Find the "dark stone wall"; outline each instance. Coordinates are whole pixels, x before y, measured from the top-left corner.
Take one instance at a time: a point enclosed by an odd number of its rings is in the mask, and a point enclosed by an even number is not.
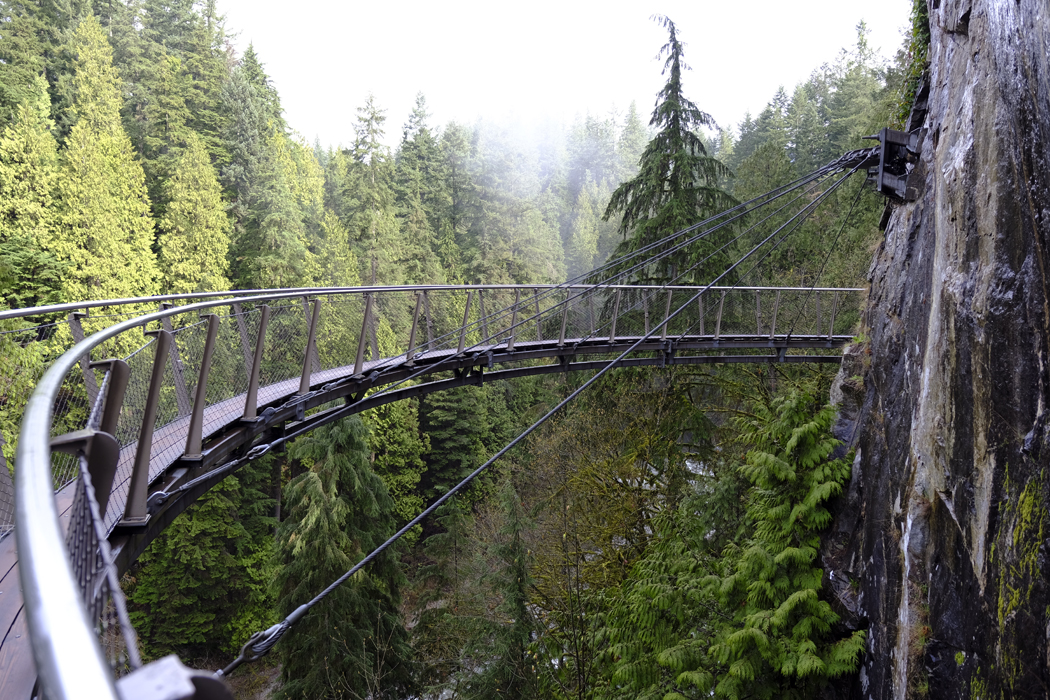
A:
[[[854,347],[843,368],[842,377],[864,377],[841,385],[837,396],[844,408],[839,432],[858,448],[854,477],[823,550],[828,581],[846,625],[869,629],[868,654],[847,695],[857,698],[1050,698],[1050,548],[1050,433],[1046,417],[1050,379],[1050,296],[1047,276],[1050,266],[1050,2],[1037,0],[929,0],[932,37],[929,104],[922,126],[927,130],[918,170],[924,188],[919,201],[896,206],[871,269],[864,343]]]

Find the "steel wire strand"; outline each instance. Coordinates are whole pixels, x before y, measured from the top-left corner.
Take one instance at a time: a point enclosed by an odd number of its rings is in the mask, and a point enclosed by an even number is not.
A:
[[[746,209],[729,219],[658,254],[614,275],[611,281],[624,277],[645,266],[668,257],[706,236],[759,209]],[[774,196],[762,195],[707,220],[714,221],[732,211],[766,198],[758,207],[763,207],[796,190],[805,187],[835,171],[827,166],[771,192],[780,192]],[[574,299],[570,296],[545,311],[526,317],[507,328],[488,335],[464,350],[464,354],[491,345],[494,339],[517,328],[536,321]],[[658,287],[656,291],[664,290],[706,261],[736,242],[805,195],[799,195],[713,252],[678,275],[673,280]],[[493,312],[468,324],[436,338],[434,342],[451,337],[462,332],[468,333],[488,324],[496,325],[498,321],[504,319],[513,312],[516,304]],[[441,366],[451,363],[458,353],[419,370],[400,380],[386,386],[374,393],[369,394],[370,399],[381,396],[418,377],[439,371]],[[537,301],[573,286],[574,282],[592,275],[594,271],[553,287],[536,296]],[[623,258],[618,258],[616,262],[639,256],[646,250],[650,250],[664,242],[681,236],[681,230]],[[401,365],[400,356],[388,358],[369,368],[373,373]],[[615,286],[609,279],[592,286],[576,298],[594,294],[598,291]],[[591,333],[577,340],[574,346],[598,336],[604,325],[594,327]],[[704,222],[682,230],[693,231]],[[624,313],[637,309],[631,306]],[[612,266],[607,263],[601,270]]]
[[[626,350],[599,370],[595,374],[476,469],[366,556],[312,599],[298,607],[282,621],[263,631],[255,633],[242,648],[239,656],[225,668],[216,672],[216,676],[227,676],[246,661],[253,661],[268,653],[286,632],[312,608],[372,561],[399,539],[473,481],[477,477],[618,364],[720,281],[753,255],[793,220],[800,215],[799,213],[752,249],[649,331],[645,333]],[[818,198],[817,202],[822,201],[857,169],[853,169]],[[784,235],[766,255],[788,238],[790,233]],[[813,205],[807,205],[807,209],[814,209]]]
[[[772,234],[757,245],[748,255],[741,259],[740,263],[767,243],[781,231],[797,219],[790,231],[782,237],[757,261],[746,272],[741,275],[741,280],[749,275],[803,224],[814,211],[851,176],[858,170],[855,168],[849,172],[831,185],[828,189],[823,192],[812,202],[805,207],[793,217],[776,229]],[[701,321],[692,323],[678,338],[679,342]],[[729,288],[734,289],[739,286],[739,281]]]
[[[805,299],[808,300],[815,291],[817,284],[822,277],[830,258],[831,254],[835,249],[842,234],[864,190],[860,188],[850,207],[844,220],[830,246],[819,271],[812,286],[808,290]],[[802,314],[802,309],[805,308],[805,300],[798,310],[787,334],[787,338],[790,339],[793,333],[797,323]],[[828,331],[833,333],[833,327]]]

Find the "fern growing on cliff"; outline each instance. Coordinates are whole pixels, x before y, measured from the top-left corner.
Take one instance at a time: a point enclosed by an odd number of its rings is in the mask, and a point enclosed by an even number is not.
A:
[[[733,560],[725,577],[710,576],[705,583],[734,621],[721,630],[710,650],[717,667],[716,695],[728,698],[813,698],[828,680],[853,671],[864,646],[865,633],[859,630],[837,639],[831,629],[839,617],[819,595],[822,573],[819,567],[819,535],[832,521],[825,503],[840,492],[851,471],[846,459],[829,459],[837,443],[828,432],[836,414],[830,405],[819,409],[813,397],[797,391],[756,407],[754,416],[737,422],[745,438],[753,447],[742,470],[752,485],[747,510],[754,534],[739,548],[726,552]]]

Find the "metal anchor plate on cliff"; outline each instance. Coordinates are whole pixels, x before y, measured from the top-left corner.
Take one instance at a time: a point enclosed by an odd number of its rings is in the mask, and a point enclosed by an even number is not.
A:
[[[918,129],[910,133],[884,128],[876,135],[864,137],[880,141],[880,152],[878,165],[868,169],[868,181],[874,184],[876,191],[888,197],[907,202],[916,200],[921,193],[921,178],[913,176],[915,164],[918,160],[926,129]]]

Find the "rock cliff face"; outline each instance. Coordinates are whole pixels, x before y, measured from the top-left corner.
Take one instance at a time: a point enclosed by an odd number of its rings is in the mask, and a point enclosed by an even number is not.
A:
[[[839,426],[858,449],[853,481],[823,552],[831,589],[837,593],[847,624],[869,628],[869,652],[849,694],[856,698],[1050,698],[1050,423],[1047,419],[1050,375],[1050,7],[1048,0],[928,0],[932,42],[928,106],[922,125],[927,130],[917,171],[925,187],[919,201],[896,207],[870,271],[871,292],[865,318],[867,339],[846,359],[840,391],[848,416]]]

